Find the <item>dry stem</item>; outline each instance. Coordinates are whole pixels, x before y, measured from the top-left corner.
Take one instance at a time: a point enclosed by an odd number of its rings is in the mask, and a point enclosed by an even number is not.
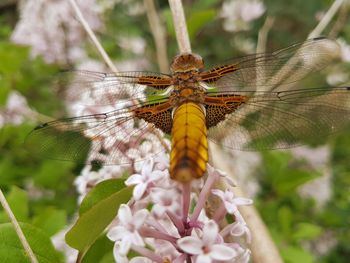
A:
[[[117,69],[107,54],[89,25],[85,19],[78,6],[75,0],[69,0],[77,16],[84,28],[87,33],[95,46],[105,62],[108,66],[112,72],[117,73],[118,71]]]
[[[167,73],[169,70],[169,64],[167,54],[166,39],[166,35],[160,18],[157,12],[155,7],[154,0],[144,0],[144,3],[150,27],[154,40],[156,48],[157,55],[157,59],[160,70],[163,73]]]
[[[335,0],[332,5],[328,10],[319,23],[312,32],[308,35],[308,39],[320,36],[324,29],[325,29],[332,19],[341,6],[343,4],[344,0]]]
[[[188,33],[187,28],[184,12],[181,0],[169,0],[170,9],[171,9],[176,36],[180,53],[191,53],[191,47]]]
[[[262,53],[266,51],[267,38],[268,34],[274,23],[275,19],[274,17],[267,16],[267,17],[262,27],[259,31],[257,45],[256,52],[258,53]]]

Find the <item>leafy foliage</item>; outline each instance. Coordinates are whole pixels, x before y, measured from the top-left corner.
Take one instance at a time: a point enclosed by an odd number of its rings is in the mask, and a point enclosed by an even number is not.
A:
[[[54,263],[63,262],[61,256],[57,253],[52,244],[48,236],[44,232],[37,228],[31,225],[27,224],[21,224],[21,228],[28,241],[28,242],[39,262],[47,263],[51,262]],[[0,257],[3,262],[15,263],[18,262],[30,262],[23,247],[18,238],[11,224],[9,223],[0,224]]]
[[[66,235],[66,242],[72,247],[78,250],[83,255],[101,234],[104,230],[111,222],[117,214],[118,209],[120,205],[127,202],[131,198],[132,192],[132,188],[125,188],[124,180],[118,179],[110,179],[97,184],[95,188],[87,195],[83,201],[79,211],[79,219]]]

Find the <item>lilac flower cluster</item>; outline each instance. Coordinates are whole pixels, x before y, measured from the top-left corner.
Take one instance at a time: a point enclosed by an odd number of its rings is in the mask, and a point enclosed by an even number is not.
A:
[[[263,15],[266,9],[263,2],[259,0],[244,0],[238,1],[230,0],[224,2],[221,10],[220,15],[223,19],[223,28],[227,31],[232,32],[236,32],[240,31],[249,30],[250,26],[250,22],[258,18]]]
[[[65,0],[29,0],[24,2],[20,7],[20,19],[11,37],[13,42],[20,44],[28,45],[32,47],[32,56],[42,55],[46,62],[51,63],[62,63],[64,64],[78,61],[86,58],[86,52],[76,43],[82,43],[86,33],[84,31],[79,21],[75,18],[75,14],[69,2]],[[77,2],[90,26],[94,30],[100,29],[102,25],[100,18],[101,8],[94,0],[79,0]]]
[[[144,163],[140,172],[132,175],[126,180],[126,184],[135,186],[133,192],[133,200],[126,204],[120,206],[117,218],[110,228],[107,235],[115,243],[114,250],[114,256],[117,262],[184,262],[190,260],[194,262],[248,262],[250,257],[250,250],[245,247],[250,243],[251,237],[249,229],[238,209],[239,206],[252,204],[250,199],[236,197],[231,190],[233,183],[228,176],[208,165],[208,174],[206,180],[202,179],[194,181],[189,185],[180,184],[170,179],[168,171],[168,161],[164,158],[150,158]],[[135,252],[141,256],[133,258],[129,261],[127,256],[130,251]],[[209,201],[216,201],[219,205],[210,208]],[[218,188],[218,184],[228,186],[225,191]],[[211,214],[210,209],[215,209]]]

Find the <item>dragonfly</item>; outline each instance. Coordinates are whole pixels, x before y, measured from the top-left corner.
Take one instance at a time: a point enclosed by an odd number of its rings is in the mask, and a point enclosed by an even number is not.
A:
[[[339,56],[339,46],[335,41],[325,38],[314,38],[271,53],[261,53],[244,56],[207,69],[201,56],[193,53],[183,53],[175,56],[171,65],[171,75],[144,71],[136,72],[104,73],[85,71],[76,71],[69,73],[71,96],[79,98],[86,107],[90,107],[89,114],[76,117],[59,119],[39,125],[28,135],[27,142],[43,156],[55,159],[73,161],[81,160],[82,154],[90,150],[96,153],[94,159],[100,159],[105,165],[122,163],[126,160],[123,151],[131,145],[140,145],[152,131],[169,135],[171,139],[170,162],[169,174],[172,179],[184,183],[205,175],[208,158],[208,139],[231,149],[246,150],[262,150],[288,148],[311,142],[319,141],[345,128],[350,121],[350,87],[335,87],[309,88],[301,87],[300,82],[312,73],[316,73],[330,64]],[[104,112],[98,112],[99,106]]]

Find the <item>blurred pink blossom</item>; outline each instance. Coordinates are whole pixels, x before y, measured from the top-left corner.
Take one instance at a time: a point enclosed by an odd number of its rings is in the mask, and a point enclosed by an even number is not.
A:
[[[30,117],[32,114],[31,110],[30,110],[26,100],[21,94],[15,91],[11,91],[7,98],[7,101],[4,107],[0,109],[0,127],[4,126],[6,124],[12,124],[17,125],[21,124],[24,120],[26,118]]]
[[[221,9],[220,16],[224,19],[223,26],[226,31],[234,32],[239,31],[245,30],[249,30],[250,26],[249,23],[254,20],[258,18],[265,12],[265,8],[263,2],[259,0],[243,0],[239,1],[233,0],[225,1]]]
[[[340,38],[336,41],[340,44],[341,52],[341,59],[345,62],[350,62],[350,46],[345,40]]]
[[[28,45],[32,47],[32,56],[42,55],[47,63],[62,63],[64,64],[80,60],[86,57],[85,51],[79,45],[85,37],[85,32],[80,23],[77,19],[73,9],[69,1],[63,0],[29,0],[24,2],[20,9],[20,19],[12,35],[12,41],[19,44]],[[88,23],[93,30],[101,29],[102,25],[100,18],[101,10],[95,0],[76,0]]]

